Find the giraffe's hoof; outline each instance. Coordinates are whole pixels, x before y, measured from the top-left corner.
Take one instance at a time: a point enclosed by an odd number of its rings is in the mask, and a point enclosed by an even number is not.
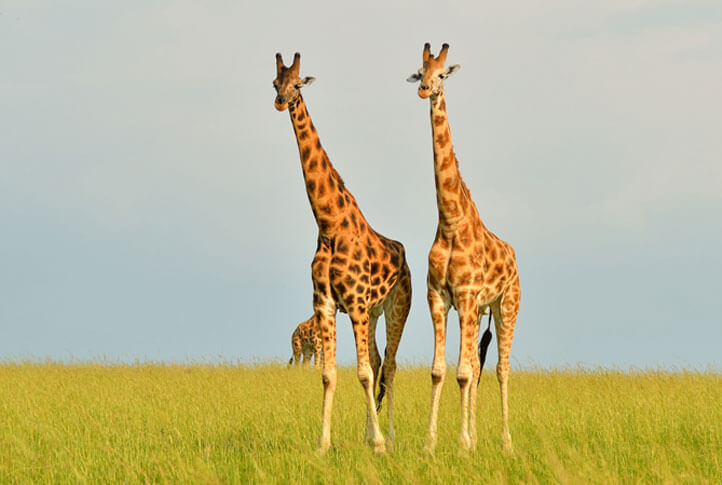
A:
[[[393,453],[395,447],[393,442],[391,442],[387,441],[386,446],[386,452],[389,453]]]
[[[465,451],[470,452],[474,452],[476,449],[476,444],[475,440],[470,439],[467,446],[466,445]]]
[[[364,437],[364,442],[370,447],[375,447],[377,443],[377,441],[374,436],[375,436],[372,429],[367,429],[367,430]]]
[[[383,440],[376,442],[374,444],[374,450],[375,454],[380,455],[382,455],[386,453],[386,447],[385,443]]]
[[[331,447],[330,440],[324,440],[322,439],[319,444],[318,451],[319,454],[323,456],[330,448]]]
[[[503,434],[500,440],[501,446],[503,453],[509,455],[513,454],[513,448],[511,436],[509,433],[505,433],[507,434]]]
[[[434,454],[435,449],[437,441],[437,437],[434,435],[428,434],[425,441],[424,448],[425,452],[433,456]]]
[[[472,442],[469,435],[465,433],[460,436],[459,441],[459,446],[462,451],[473,451],[473,447]]]

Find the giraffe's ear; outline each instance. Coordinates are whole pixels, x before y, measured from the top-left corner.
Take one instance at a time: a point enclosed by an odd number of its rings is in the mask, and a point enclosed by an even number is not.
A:
[[[443,75],[443,79],[445,79],[449,77],[456,72],[461,68],[460,64],[454,64],[456,65],[452,65],[447,68]]]
[[[407,78],[406,81],[412,83],[420,81],[423,77],[421,73],[417,72],[418,73],[414,73]]]
[[[300,89],[301,88],[308,86],[313,83],[316,79],[315,77],[312,77],[308,76],[310,77],[305,77],[301,82],[296,85],[296,88]]]

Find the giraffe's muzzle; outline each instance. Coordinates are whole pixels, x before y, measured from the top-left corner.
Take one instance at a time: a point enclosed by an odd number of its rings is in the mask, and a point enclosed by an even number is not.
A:
[[[288,108],[288,103],[284,96],[278,95],[275,100],[274,103],[275,108],[279,111],[283,111]]]

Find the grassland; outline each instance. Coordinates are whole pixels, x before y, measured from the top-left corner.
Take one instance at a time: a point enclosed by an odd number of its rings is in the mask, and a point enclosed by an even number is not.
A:
[[[515,447],[514,456],[503,456],[498,443],[500,424],[498,389],[493,373],[483,373],[479,401],[479,440],[476,451],[466,455],[457,449],[459,421],[458,388],[450,368],[441,403],[439,442],[434,458],[425,454],[422,448],[428,411],[430,383],[428,368],[403,367],[396,376],[396,441],[393,452],[378,457],[362,444],[365,413],[354,368],[340,369],[331,436],[335,447],[323,458],[314,449],[320,428],[321,384],[318,370],[288,370],[281,365],[132,365],[0,363],[0,483],[119,483],[123,482],[230,483],[709,483],[722,483],[722,375],[712,372],[635,372],[570,370],[513,372],[510,384],[511,429]]]

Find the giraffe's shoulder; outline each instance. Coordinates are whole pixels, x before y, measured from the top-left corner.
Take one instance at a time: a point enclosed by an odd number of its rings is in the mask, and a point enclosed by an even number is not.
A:
[[[398,254],[405,254],[405,249],[404,245],[400,242],[396,240],[386,237],[379,233],[375,231],[374,232],[378,238],[382,246],[389,251]]]

